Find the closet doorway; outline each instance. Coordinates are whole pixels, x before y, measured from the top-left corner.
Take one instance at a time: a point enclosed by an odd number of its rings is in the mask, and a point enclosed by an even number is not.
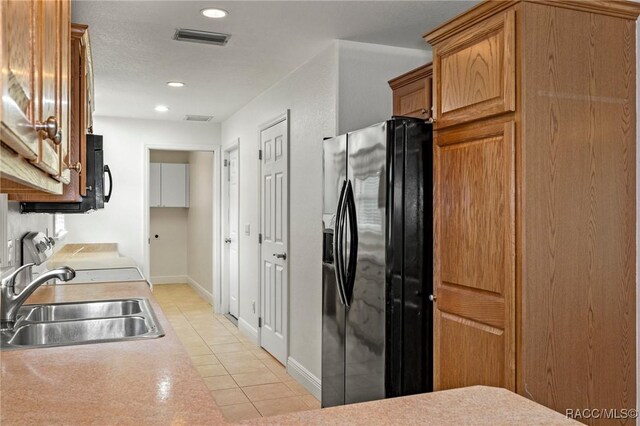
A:
[[[187,284],[209,303],[213,305],[214,271],[213,265],[215,256],[214,231],[214,178],[215,172],[214,152],[198,150],[170,150],[153,148],[148,150],[148,209],[147,213],[148,235],[147,244],[149,280],[155,285]]]

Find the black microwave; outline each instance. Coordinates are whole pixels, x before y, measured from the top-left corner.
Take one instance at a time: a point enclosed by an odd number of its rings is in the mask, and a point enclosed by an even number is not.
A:
[[[64,214],[85,213],[104,208],[104,204],[110,201],[113,188],[113,181],[111,171],[108,165],[104,165],[103,146],[103,139],[102,135],[87,134],[86,139],[87,158],[86,161],[86,196],[83,196],[81,201],[77,202],[22,202],[20,205],[22,213],[59,213]],[[108,176],[108,186],[105,185],[105,176]]]

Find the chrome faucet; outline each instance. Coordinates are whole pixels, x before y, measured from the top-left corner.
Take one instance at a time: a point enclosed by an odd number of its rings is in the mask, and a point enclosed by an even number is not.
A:
[[[48,271],[40,275],[25,286],[25,288],[18,294],[15,293],[15,281],[20,272],[35,265],[31,263],[22,266],[5,278],[0,283],[0,331],[12,330],[17,319],[18,310],[31,294],[40,286],[50,280],[56,278],[62,281],[68,281],[74,278],[76,274],[73,269],[65,266]]]

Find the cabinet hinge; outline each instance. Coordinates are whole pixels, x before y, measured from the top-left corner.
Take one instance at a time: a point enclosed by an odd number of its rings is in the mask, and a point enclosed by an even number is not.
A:
[[[259,160],[262,160],[262,149],[260,149],[258,154]]]
[[[227,167],[228,165],[228,160],[226,159],[224,159],[224,167]]]
[[[262,235],[260,232],[258,236],[259,238],[259,244],[262,244]]]
[[[262,319],[260,316],[258,319],[258,327],[261,328],[262,326]]]

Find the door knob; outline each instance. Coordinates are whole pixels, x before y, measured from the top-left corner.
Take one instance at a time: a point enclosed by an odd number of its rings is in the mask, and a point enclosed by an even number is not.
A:
[[[36,131],[41,132],[45,134],[47,138],[55,141],[58,135],[58,124],[56,118],[50,115],[43,123],[37,122],[34,127]],[[59,140],[61,141],[61,136]],[[56,142],[59,144],[61,142]]]
[[[280,259],[286,260],[287,256],[286,253],[274,253],[273,256]]]
[[[74,170],[78,173],[80,174],[82,171],[82,166],[81,162],[78,162],[72,165],[69,165],[69,169]]]
[[[231,238],[225,238],[224,242],[227,243],[231,243],[232,239],[231,241]]]

